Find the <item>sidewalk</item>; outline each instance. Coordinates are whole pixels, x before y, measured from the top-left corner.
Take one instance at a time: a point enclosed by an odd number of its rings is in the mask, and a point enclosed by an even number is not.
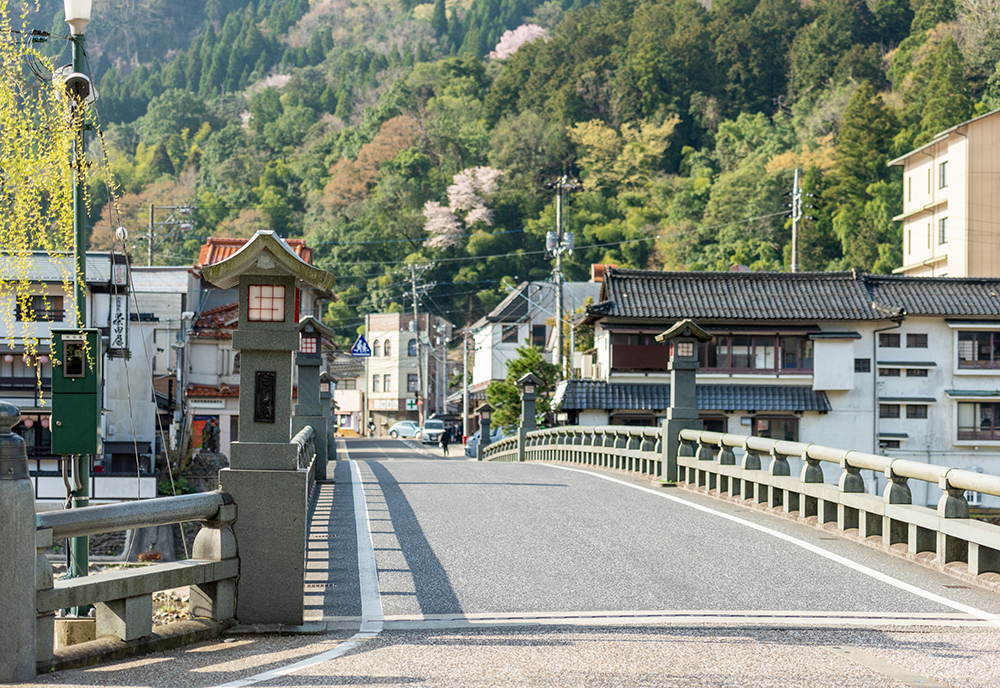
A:
[[[260,681],[240,681],[241,685],[284,686],[370,685],[399,686],[553,686],[664,686],[680,688],[883,688],[948,686],[954,688],[996,688],[1000,673],[1000,655],[996,650],[999,634],[995,627],[896,626],[880,628],[802,628],[632,626],[624,627],[538,627],[457,629],[433,631],[387,630],[337,658],[302,668],[296,673]],[[318,637],[243,636],[111,665],[46,675],[29,685],[48,686],[213,687],[248,678],[332,650],[352,635],[349,630]]]

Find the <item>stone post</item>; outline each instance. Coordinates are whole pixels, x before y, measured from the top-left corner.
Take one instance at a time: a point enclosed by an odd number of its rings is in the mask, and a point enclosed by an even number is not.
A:
[[[322,363],[322,341],[324,336],[331,341],[334,333],[314,317],[306,316],[299,321],[300,347],[295,356],[295,361],[298,371],[298,395],[295,407],[291,431],[293,436],[307,426],[312,426],[315,432],[316,464],[315,480],[327,480],[327,450],[329,402],[326,407],[326,414],[322,404],[320,367]]]
[[[489,446],[491,439],[491,419],[490,421],[491,413],[494,410],[490,404],[484,402],[476,411],[480,417],[480,438],[477,447],[477,460],[482,461],[484,457],[485,448]]]
[[[297,469],[298,447],[289,441],[292,381],[292,352],[299,349],[299,328],[294,319],[297,287],[302,282],[328,294],[333,287],[333,276],[302,261],[286,243],[269,231],[259,231],[242,249],[224,261],[202,269],[206,280],[224,290],[239,285],[239,326],[233,337],[233,348],[241,351],[241,371],[239,441],[231,444],[230,468],[220,470],[220,488],[232,496],[239,513],[232,529],[239,546],[240,574],[236,588],[236,617],[240,624],[302,625],[304,613],[303,599],[307,485],[307,471]],[[312,393],[318,406],[318,378]]]
[[[334,393],[336,389],[336,380],[326,372],[322,372],[320,376],[320,405],[325,414],[326,419],[327,457],[328,462],[335,462],[337,458],[336,431],[337,422],[335,412],[336,406],[334,400]]]
[[[663,426],[666,435],[664,443],[666,451],[663,480],[667,482],[676,482],[678,478],[677,453],[679,446],[679,434],[682,429],[703,430],[703,424],[699,419],[699,411],[696,399],[696,372],[699,366],[698,355],[699,343],[710,341],[713,337],[696,325],[693,321],[687,319],[677,323],[666,331],[656,336],[658,342],[669,342],[671,347],[668,369],[671,375],[671,397],[666,419]]]
[[[11,428],[21,420],[17,406],[0,401],[0,503],[2,510],[0,517],[0,578],[4,590],[0,598],[0,683],[18,683],[32,680],[36,674],[36,550],[36,518],[34,506],[34,493],[29,476],[25,445],[21,437],[11,432]]]
[[[522,405],[521,423],[518,430],[518,462],[524,462],[526,457],[526,443],[527,433],[536,429],[536,411],[537,387],[541,383],[541,379],[531,373],[527,373],[517,381],[517,385],[521,389]]]

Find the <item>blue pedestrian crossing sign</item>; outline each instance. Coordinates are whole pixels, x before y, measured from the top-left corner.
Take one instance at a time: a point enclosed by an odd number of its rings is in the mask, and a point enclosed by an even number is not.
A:
[[[359,335],[359,336],[352,348],[351,355],[355,357],[370,357],[372,354],[370,347],[363,335]]]

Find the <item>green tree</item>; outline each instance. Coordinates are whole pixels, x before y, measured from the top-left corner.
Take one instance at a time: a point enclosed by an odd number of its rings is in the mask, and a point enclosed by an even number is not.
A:
[[[536,420],[542,427],[547,423],[551,413],[551,398],[558,380],[558,367],[544,359],[541,350],[527,344],[516,349],[517,357],[509,361],[507,374],[504,381],[492,381],[486,391],[487,400],[495,410],[492,417],[494,427],[503,427],[509,434],[521,423],[521,395],[516,381],[528,373],[533,373],[542,381],[537,387]]]

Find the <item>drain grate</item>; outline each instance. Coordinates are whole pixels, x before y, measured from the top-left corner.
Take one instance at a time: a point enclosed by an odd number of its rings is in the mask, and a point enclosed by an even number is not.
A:
[[[318,590],[327,589],[333,586],[333,584],[327,583],[305,583],[305,589],[312,590]]]

